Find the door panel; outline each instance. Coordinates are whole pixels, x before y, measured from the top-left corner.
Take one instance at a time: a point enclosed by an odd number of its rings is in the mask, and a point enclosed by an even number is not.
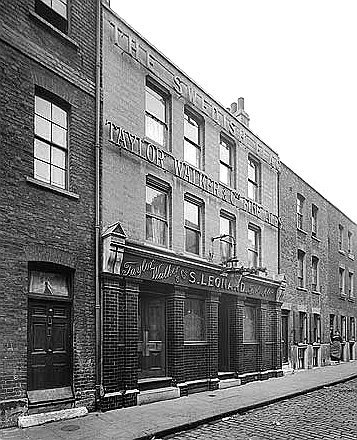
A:
[[[52,301],[31,301],[30,299],[29,303],[28,372],[28,390],[48,389],[70,385],[71,371],[70,320],[70,306],[56,303]]]
[[[148,295],[144,295],[140,297],[139,328],[139,341],[138,345],[139,357],[139,378],[165,376],[165,303],[163,299]]]

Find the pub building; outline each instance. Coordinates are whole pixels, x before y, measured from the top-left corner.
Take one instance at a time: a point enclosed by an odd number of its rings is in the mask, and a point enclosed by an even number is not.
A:
[[[194,392],[228,387],[281,375],[280,320],[284,278],[278,272],[278,239],[280,224],[278,213],[278,178],[280,166],[278,155],[252,132],[242,97],[227,110],[204,91],[109,8],[103,5],[103,138],[101,188],[102,216],[102,253],[101,286],[102,291],[101,380],[102,386],[101,409],[105,410],[178,397]]]

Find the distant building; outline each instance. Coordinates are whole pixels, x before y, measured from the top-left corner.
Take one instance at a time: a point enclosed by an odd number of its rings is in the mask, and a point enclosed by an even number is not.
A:
[[[280,338],[280,289],[282,277],[278,275],[278,177],[280,165],[278,155],[248,128],[249,119],[242,98],[227,111],[114,13],[105,6],[103,16],[103,150],[102,159],[103,285],[103,328],[102,379],[104,390],[101,405],[103,409],[113,408],[180,396],[196,391],[213,389],[281,375]],[[240,266],[268,269],[247,276],[239,283],[241,277],[222,274],[222,262],[233,256],[235,247]]]
[[[18,1],[2,2],[0,34],[1,109],[0,214],[0,427],[14,425],[20,415],[84,405],[89,409],[95,408],[95,357],[94,206],[95,174],[94,170],[95,130],[95,57],[96,1],[62,0],[45,1],[37,0],[29,2]]]
[[[283,366],[295,369],[312,368],[330,363],[330,339],[331,331],[339,330],[343,339],[343,361],[356,359],[356,328],[357,310],[354,291],[354,275],[356,271],[355,255],[356,251],[354,240],[357,230],[356,225],[308,184],[282,163],[280,178],[280,214],[282,221],[281,236],[280,271],[285,274],[287,283],[282,306],[282,346]]]

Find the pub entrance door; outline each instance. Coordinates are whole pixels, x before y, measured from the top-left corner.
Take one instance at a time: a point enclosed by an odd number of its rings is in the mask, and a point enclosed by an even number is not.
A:
[[[165,302],[164,298],[157,295],[141,293],[139,299],[139,312],[138,321],[139,333],[138,337],[139,373],[139,379],[154,377],[163,377],[166,373],[166,337]]]
[[[28,343],[28,390],[42,390],[66,387],[71,386],[71,373],[72,369],[71,360],[71,313],[70,304],[53,301],[45,301],[29,300]]]
[[[229,300],[222,294],[219,306],[219,318],[218,322],[219,330],[219,363],[218,368],[219,372],[230,372],[230,343],[229,320]]]
[[[281,341],[282,353],[282,363],[288,363],[289,359],[289,333],[288,328],[289,316],[289,312],[284,310],[283,309],[281,317],[282,327]]]

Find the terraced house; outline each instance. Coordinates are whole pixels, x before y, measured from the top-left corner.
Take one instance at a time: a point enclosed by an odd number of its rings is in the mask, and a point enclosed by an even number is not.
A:
[[[107,409],[181,396],[191,392],[235,385],[242,382],[281,375],[280,340],[280,287],[282,278],[278,272],[278,176],[280,165],[278,155],[249,129],[249,120],[242,97],[227,110],[223,107],[106,6],[103,13],[103,128],[102,189],[103,251],[102,279],[103,297],[102,408]],[[229,266],[257,269],[232,275]]]

